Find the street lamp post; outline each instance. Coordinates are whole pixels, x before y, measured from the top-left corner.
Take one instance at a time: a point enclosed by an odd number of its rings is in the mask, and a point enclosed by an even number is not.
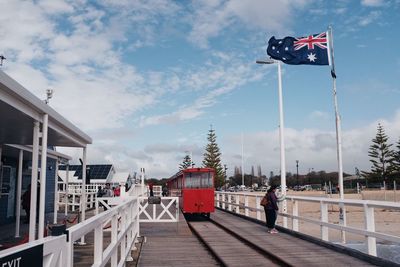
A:
[[[296,160],[296,164],[297,174],[297,191],[299,188],[299,176],[298,169],[299,165],[298,167],[299,161],[300,160]]]
[[[311,181],[311,175],[314,170],[314,168],[309,168],[308,173],[308,184],[312,184],[311,183],[310,179]]]
[[[277,64],[278,68],[278,86],[279,108],[279,126],[280,148],[280,152],[281,186],[283,200],[282,203],[282,212],[287,214],[286,191],[286,177],[285,154],[284,131],[283,107],[282,86],[281,63],[282,62],[271,59],[264,60],[257,60],[256,63],[259,64]],[[287,217],[283,216],[283,227],[287,228]]]
[[[227,169],[228,169],[226,164],[224,164],[224,178],[225,182],[224,180],[224,186],[227,182],[227,172],[226,174]]]

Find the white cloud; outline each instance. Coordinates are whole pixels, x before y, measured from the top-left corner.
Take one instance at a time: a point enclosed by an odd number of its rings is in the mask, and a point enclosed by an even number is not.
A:
[[[288,26],[292,23],[293,12],[298,8],[302,8],[312,1],[303,0],[291,1],[256,0],[249,3],[245,1],[237,0],[229,1],[213,0],[211,1],[195,1],[193,8],[195,12],[191,20],[192,25],[192,30],[188,38],[194,44],[202,48],[208,48],[208,39],[218,36],[220,32],[235,24],[232,28],[241,27],[248,27],[260,29],[272,33],[278,33],[287,30]]]
[[[150,116],[142,116],[140,120],[140,126],[142,127],[150,125],[167,124],[175,124],[182,121],[192,120],[204,114],[206,109],[213,106],[218,103],[218,98],[226,94],[248,82],[260,79],[265,73],[260,72],[265,70],[251,66],[255,64],[247,64],[237,59],[235,60],[231,59],[224,64],[220,60],[218,64],[208,64],[206,68],[201,68],[195,72],[191,71],[179,81],[183,89],[187,90],[191,93],[201,90],[202,92],[205,91],[193,101],[175,111],[166,114]],[[218,59],[220,59],[221,55],[216,53]],[[224,55],[222,56],[226,58],[231,58]]]
[[[377,11],[372,11],[367,15],[360,18],[359,23],[360,26],[366,26],[372,23],[378,19],[381,15],[381,12]]]
[[[376,7],[381,6],[385,4],[385,1],[383,0],[362,0],[361,3],[362,5],[372,7]]]
[[[286,170],[290,172],[295,172],[295,161],[300,159],[300,173],[305,173],[310,167],[316,170],[337,171],[336,150],[336,136],[334,131],[324,131],[313,129],[296,130],[289,128],[285,128],[286,157]],[[387,120],[381,119],[370,123],[364,126],[347,130],[343,130],[342,135],[343,162],[344,170],[349,173],[354,173],[354,168],[357,167],[361,170],[369,170],[370,166],[368,155],[368,151],[372,139],[376,134],[376,129],[378,122],[382,123],[386,132],[390,138],[388,142],[395,143],[400,138],[400,111],[399,109],[391,120]],[[252,165],[254,166],[261,165],[264,173],[269,173],[269,171],[279,172],[280,166],[279,157],[280,159],[279,137],[278,130],[267,132],[257,132],[245,134],[244,139],[245,171],[249,173]],[[225,137],[223,142],[223,161],[229,165],[232,172],[234,166],[241,166],[240,146],[241,142],[241,136],[237,136]]]
[[[325,120],[330,118],[330,116],[327,112],[319,111],[321,110],[316,110],[311,113],[310,112],[309,118],[312,120]]]
[[[192,152],[195,163],[200,166],[207,139],[189,138],[178,138],[176,144],[164,143],[157,143],[146,146],[142,149],[127,148],[109,141],[97,143],[89,147],[88,152],[89,162],[108,162],[114,164],[121,171],[133,171],[145,166],[149,177],[169,177],[178,167],[187,150]],[[295,161],[300,160],[299,173],[306,173],[310,167],[316,170],[337,171],[336,148],[336,136],[335,131],[324,131],[316,129],[304,129],[298,130],[290,128],[285,128],[286,156],[286,170],[292,173],[296,172]],[[368,155],[368,151],[371,141],[375,137],[377,124],[382,123],[391,143],[397,142],[400,136],[400,109],[390,120],[380,119],[363,126],[342,131],[343,164],[345,173],[354,173],[355,166],[362,170],[369,170],[370,166]],[[272,171],[276,174],[280,171],[280,153],[278,129],[270,131],[244,133],[244,148],[245,172],[250,174],[251,166],[261,165],[264,175]],[[241,135],[220,136],[217,129],[218,143],[222,153],[222,162],[228,166],[228,174],[232,175],[234,166],[241,166]],[[58,151],[67,152],[76,158],[82,157],[80,151],[63,148]]]
[[[38,2],[38,4],[45,12],[50,14],[61,13],[69,13],[74,11],[74,9],[72,5],[63,0],[42,0]]]
[[[154,103],[162,91],[161,86],[166,79],[154,81],[151,73],[138,73],[133,65],[124,64],[120,50],[115,46],[126,40],[124,37],[129,29],[128,25],[134,19],[142,24],[147,24],[146,20],[159,14],[171,14],[176,6],[165,1],[139,2],[133,8],[130,3],[124,3],[132,9],[124,8],[124,15],[113,14],[112,4],[109,8],[101,9],[75,1],[66,1],[42,1],[35,3],[23,1],[11,1],[0,4],[3,14],[0,20],[0,49],[6,56],[8,60],[4,70],[39,97],[43,98],[45,90],[50,87],[55,90],[54,97],[51,101],[51,105],[68,119],[75,123],[84,130],[91,130],[120,127],[127,118],[144,107]],[[180,84],[176,77],[169,80],[168,86],[175,89]],[[61,15],[65,25],[57,25]],[[130,12],[139,13],[139,17],[129,16]],[[121,23],[117,24],[113,17],[118,17]],[[151,5],[158,5],[156,10]],[[134,8],[141,8],[140,12]],[[65,28],[60,31],[58,27]]]

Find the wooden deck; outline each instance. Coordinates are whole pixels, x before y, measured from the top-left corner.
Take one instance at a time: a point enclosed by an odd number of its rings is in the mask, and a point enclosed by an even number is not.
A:
[[[275,254],[294,266],[370,266],[374,266],[372,264],[339,252],[330,249],[305,240],[300,239],[288,234],[282,233],[272,235],[268,233],[266,227],[228,213],[217,210],[212,216],[213,220],[223,225],[259,246],[273,252]]]
[[[138,250],[132,252],[133,262],[127,262],[126,266],[220,266],[218,261],[214,257],[190,230],[182,213],[180,213],[180,221],[176,223],[140,223],[140,230],[141,242],[137,244]],[[375,266],[367,262],[302,239],[283,233],[272,235],[268,233],[266,227],[223,211],[217,210],[211,215],[211,219],[223,225],[256,245],[272,252],[294,266]],[[221,240],[217,240],[222,253],[228,253],[232,255],[228,266],[250,266],[255,260],[245,260],[244,254],[249,253],[242,249],[234,239],[221,235]],[[75,245],[74,266],[90,266],[93,260],[93,232],[86,236],[87,245],[83,246]],[[110,232],[104,232],[104,248],[110,243]],[[272,266],[265,258],[265,266]],[[252,266],[263,266],[258,263]],[[214,235],[219,235],[216,229]]]
[[[140,255],[138,261],[138,266],[185,266],[189,266],[193,267],[198,266],[220,266],[213,257],[191,232],[181,212],[179,223],[140,223],[140,235],[145,237],[146,241],[142,245]]]
[[[281,233],[274,235],[268,234],[265,226],[244,219],[222,211],[218,210],[210,217],[215,221],[225,226],[239,234],[244,238],[250,240],[255,244],[272,252],[294,266],[374,266],[374,265],[364,261],[305,240],[297,238],[289,234]],[[138,262],[138,266],[218,266],[218,263],[190,231],[181,213],[180,223],[146,223],[141,224],[141,235],[146,237],[146,242],[143,243]],[[243,261],[246,257],[241,256],[247,251],[238,251],[238,245],[233,238],[232,240],[218,240],[219,248],[225,252],[232,254],[232,261],[229,262],[228,266],[250,266],[251,261]],[[267,259],[265,259],[265,266],[269,265]]]

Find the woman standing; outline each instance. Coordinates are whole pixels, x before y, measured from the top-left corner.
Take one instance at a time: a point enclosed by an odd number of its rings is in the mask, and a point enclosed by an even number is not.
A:
[[[275,234],[279,232],[275,229],[275,224],[277,217],[278,208],[277,201],[277,197],[275,193],[276,189],[276,186],[272,186],[267,190],[267,194],[266,194],[268,202],[267,203],[264,207],[266,218],[266,224],[268,229],[268,233]]]

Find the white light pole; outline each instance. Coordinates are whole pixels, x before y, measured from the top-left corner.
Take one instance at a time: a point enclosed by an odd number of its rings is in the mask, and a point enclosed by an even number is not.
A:
[[[283,107],[282,86],[281,63],[281,62],[276,60],[270,59],[264,60],[257,60],[256,63],[259,64],[277,64],[278,68],[278,86],[279,108],[279,126],[280,148],[280,158],[281,180],[281,190],[283,199],[282,204],[282,213],[287,213],[286,192],[286,177],[285,154],[284,131]],[[283,227],[287,228],[287,217],[283,217]]]
[[[242,179],[242,190],[244,187],[244,141],[243,132],[241,135],[241,151],[242,155],[241,159],[242,171],[241,169]]]

